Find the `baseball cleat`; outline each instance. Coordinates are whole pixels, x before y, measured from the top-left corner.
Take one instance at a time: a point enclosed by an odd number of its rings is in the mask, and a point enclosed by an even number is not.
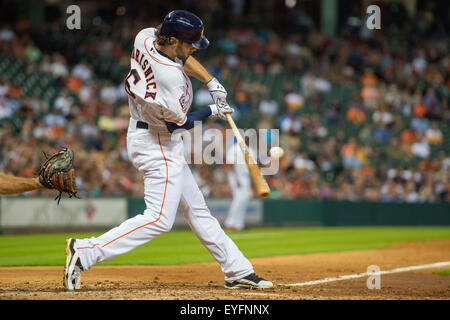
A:
[[[246,288],[252,288],[261,289],[272,288],[273,286],[272,282],[271,282],[260,277],[254,273],[240,279],[231,281],[225,281],[225,287],[229,289]]]
[[[83,267],[82,267],[80,258],[77,251],[75,247],[75,239],[70,238],[66,240],[66,261],[64,275],[64,286],[70,291],[78,290],[81,286],[81,271],[83,271]]]

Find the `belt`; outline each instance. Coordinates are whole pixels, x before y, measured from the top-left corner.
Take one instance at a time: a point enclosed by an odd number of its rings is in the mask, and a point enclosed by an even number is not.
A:
[[[139,121],[137,121],[136,126],[136,128],[147,129],[147,131],[149,127],[147,123]]]

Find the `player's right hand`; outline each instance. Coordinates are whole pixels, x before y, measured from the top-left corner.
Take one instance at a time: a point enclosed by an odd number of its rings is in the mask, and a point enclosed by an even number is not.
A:
[[[226,103],[221,102],[217,104],[208,105],[211,109],[212,115],[215,115],[221,118],[222,119],[226,120],[226,114],[230,114],[231,115],[234,111],[235,110]]]
[[[214,103],[217,104],[221,103],[222,101],[225,102],[226,100],[227,95],[227,91],[225,89],[216,78],[212,78],[207,84],[208,89],[210,93]]]

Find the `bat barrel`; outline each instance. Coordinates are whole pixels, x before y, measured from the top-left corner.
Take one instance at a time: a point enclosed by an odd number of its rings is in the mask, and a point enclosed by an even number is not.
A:
[[[270,193],[270,189],[260,170],[260,169],[256,162],[250,154],[246,145],[235,123],[230,114],[226,114],[227,121],[232,129],[235,136],[242,151],[252,180],[257,193],[258,197],[262,198],[266,198]]]

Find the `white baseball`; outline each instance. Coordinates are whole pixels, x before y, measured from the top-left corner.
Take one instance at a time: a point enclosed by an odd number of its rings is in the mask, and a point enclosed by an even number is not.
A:
[[[284,150],[280,147],[272,147],[269,151],[270,156],[275,159],[279,159],[279,158],[283,157],[284,153]]]

